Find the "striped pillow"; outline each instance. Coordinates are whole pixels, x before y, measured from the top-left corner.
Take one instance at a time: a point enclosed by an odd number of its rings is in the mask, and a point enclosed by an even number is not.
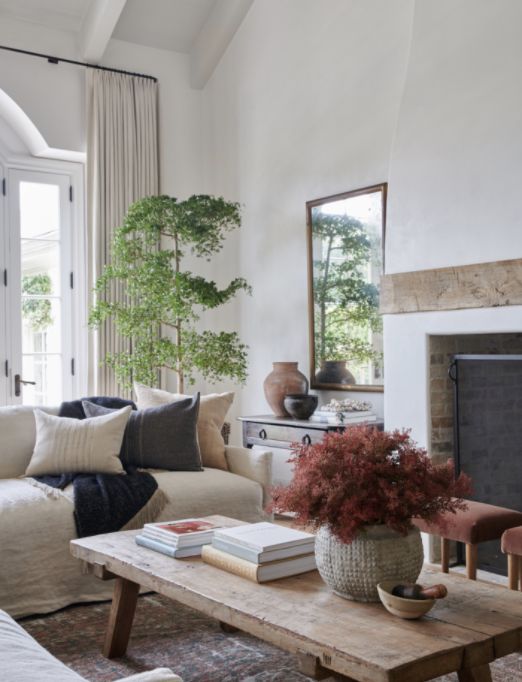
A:
[[[82,420],[49,415],[38,409],[34,410],[36,426],[36,444],[29,464],[25,472],[27,476],[57,475],[67,473],[109,473],[114,474],[123,473],[123,469],[119,456],[125,428],[132,408],[129,406],[103,416]]]

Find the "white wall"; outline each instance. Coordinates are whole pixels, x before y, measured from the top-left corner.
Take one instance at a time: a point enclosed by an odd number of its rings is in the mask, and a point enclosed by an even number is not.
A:
[[[201,184],[201,127],[200,112],[201,92],[191,89],[189,82],[189,60],[186,54],[149,48],[111,39],[103,59],[103,65],[154,75],[159,79],[160,167],[162,192],[184,197],[198,191]],[[86,141],[85,100],[85,68],[63,63],[57,65],[49,64],[46,60],[0,50],[0,87],[22,108],[39,130],[50,147],[85,152]],[[80,60],[75,34],[2,17],[0,24],[0,43],[14,47]]]
[[[387,271],[398,272],[522,257],[522,242],[520,188],[522,184],[522,92],[520,88],[522,45],[519,28],[522,21],[522,4],[517,0],[437,0],[416,0],[411,52],[390,167],[390,190],[387,237]],[[412,427],[414,437],[429,448],[428,334],[445,334],[522,331],[521,307],[514,307],[386,316],[384,325],[386,369],[385,418],[387,427]]]
[[[19,105],[40,131],[50,147],[85,152],[84,80],[81,68],[64,64],[57,65],[49,64],[46,60],[0,50],[0,87]],[[26,22],[17,21],[3,17],[0,23],[0,43],[9,46],[78,60],[75,42],[73,34],[64,31],[48,29]]]
[[[241,336],[250,347],[248,384],[235,406],[236,412],[251,414],[269,412],[261,387],[273,361],[298,360],[300,369],[309,376],[305,210],[305,201],[387,180],[389,159],[407,60],[412,9],[411,0],[321,0],[256,0],[203,93],[206,131],[206,190],[240,201],[244,206],[241,238],[227,244],[223,255],[215,261],[216,277],[223,282],[238,271],[254,286],[253,298],[242,297],[221,321],[232,323],[239,315]],[[373,401],[379,413],[382,409],[382,394],[363,393],[357,396]]]
[[[396,272],[522,257],[522,239],[520,189],[522,185],[522,92],[521,87],[522,42],[519,35],[522,22],[522,3],[518,0],[416,0],[411,53],[390,170],[390,188],[387,241],[387,271]]]

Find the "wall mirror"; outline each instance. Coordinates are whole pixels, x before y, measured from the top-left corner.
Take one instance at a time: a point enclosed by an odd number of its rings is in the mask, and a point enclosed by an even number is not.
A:
[[[368,187],[307,202],[308,262],[310,346],[311,352],[311,387],[316,389],[383,391],[383,361],[382,319],[379,313],[379,290],[380,278],[384,270],[384,243],[387,183]]]

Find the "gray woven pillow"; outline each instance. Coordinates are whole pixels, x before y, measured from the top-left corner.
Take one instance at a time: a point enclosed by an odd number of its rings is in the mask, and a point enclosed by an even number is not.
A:
[[[194,397],[190,397],[167,405],[131,412],[125,431],[120,456],[124,467],[154,468],[175,471],[202,471],[201,458],[197,435],[197,423],[200,397],[199,393]],[[81,402],[87,417],[94,417],[113,412],[114,410],[86,401]]]

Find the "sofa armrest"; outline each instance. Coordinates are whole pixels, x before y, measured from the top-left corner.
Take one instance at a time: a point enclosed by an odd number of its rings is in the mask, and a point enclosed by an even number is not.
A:
[[[270,489],[272,485],[272,460],[273,456],[271,451],[256,447],[251,449],[247,448],[232,446],[225,446],[225,453],[228,466],[230,472],[244,477],[257,482],[262,486],[263,492],[263,506],[266,506],[270,500]]]
[[[183,682],[180,677],[167,668],[158,668],[153,670],[140,673],[127,677],[119,679],[117,682]]]

